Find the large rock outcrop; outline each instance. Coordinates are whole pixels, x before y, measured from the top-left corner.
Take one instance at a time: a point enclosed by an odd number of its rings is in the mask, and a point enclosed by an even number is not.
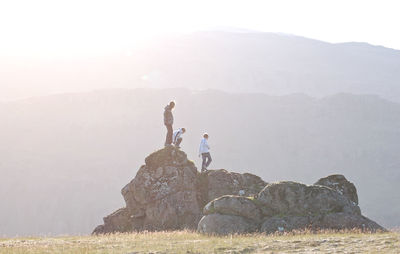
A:
[[[120,209],[104,218],[104,224],[97,227],[93,233],[97,234],[101,233],[124,232],[148,230],[196,229],[201,218],[204,205],[216,198],[227,194],[232,195],[254,196],[267,185],[260,177],[250,174],[241,174],[229,172],[225,170],[210,170],[204,173],[199,173],[193,162],[188,160],[186,155],[183,151],[171,146],[160,150],[148,156],[145,160],[145,164],[138,171],[135,178],[121,190],[127,206]]]
[[[356,187],[342,175],[333,175],[320,179],[313,186],[289,181],[268,184],[259,177],[251,174],[240,174],[227,171],[223,169],[217,170],[210,170],[204,173],[199,173],[194,164],[183,151],[171,146],[152,153],[145,160],[145,165],[141,166],[133,180],[121,190],[127,206],[120,209],[104,218],[104,224],[99,226],[94,230],[94,234],[148,230],[165,230],[196,229],[200,232],[211,234],[226,234],[259,232],[272,233],[278,231],[285,231],[309,229],[351,229],[356,228],[369,231],[384,230],[381,226],[361,215]]]
[[[357,193],[354,185],[341,175],[333,175],[319,180],[315,185],[307,185],[290,181],[274,183],[269,184],[254,197],[225,196],[217,198],[206,205],[204,209],[204,216],[199,223],[198,228],[199,232],[211,234],[224,234],[258,232],[262,232],[271,233],[279,231],[286,231],[310,229],[351,229],[356,228],[369,231],[384,230],[385,229],[362,215],[358,203]],[[236,218],[235,230],[230,230],[235,226],[224,224],[229,223]]]

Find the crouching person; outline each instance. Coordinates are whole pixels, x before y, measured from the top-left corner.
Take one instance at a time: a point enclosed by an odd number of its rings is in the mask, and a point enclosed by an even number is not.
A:
[[[179,129],[174,131],[173,136],[173,144],[178,148],[180,148],[180,144],[181,144],[183,138],[180,136],[186,132],[185,128],[179,128]]]
[[[209,145],[208,144],[208,139],[209,135],[206,133],[205,133],[201,141],[199,151],[199,157],[202,156],[202,167],[201,172],[205,172],[212,161],[212,159],[209,151],[210,149]]]

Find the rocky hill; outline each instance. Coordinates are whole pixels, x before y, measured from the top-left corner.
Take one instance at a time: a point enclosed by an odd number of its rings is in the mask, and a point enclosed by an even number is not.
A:
[[[342,229],[360,228],[373,231],[385,229],[381,226],[361,215],[356,188],[341,175],[334,175],[321,179],[314,185],[306,185],[294,182],[283,182],[267,184],[260,177],[247,173],[243,174],[233,173],[223,170],[210,170],[203,173],[199,173],[193,162],[188,159],[186,153],[172,146],[153,152],[145,160],[145,164],[138,171],[135,178],[121,190],[127,206],[120,209],[104,218],[104,224],[97,227],[92,233],[97,234],[151,230],[197,229],[204,233],[222,234],[256,232],[260,231],[270,233],[277,231],[311,228]]]
[[[150,230],[195,229],[202,216],[202,210],[205,204],[216,198],[227,194],[252,196],[258,193],[266,184],[260,177],[250,174],[244,174],[232,173],[222,169],[199,173],[192,161],[188,160],[186,153],[172,146],[153,153],[145,159],[146,164],[139,169],[135,178],[127,185],[121,191],[126,203],[126,207],[120,209],[104,218],[104,224],[97,227],[93,233],[126,232],[131,231]]]

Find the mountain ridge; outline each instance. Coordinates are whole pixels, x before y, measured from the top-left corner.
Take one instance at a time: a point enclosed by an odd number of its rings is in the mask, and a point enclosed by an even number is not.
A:
[[[275,33],[240,33],[207,31],[154,40],[142,48],[127,47],[126,51],[114,55],[84,59],[52,59],[41,62],[39,58],[27,62],[22,59],[12,64],[8,62],[0,63],[4,68],[4,75],[0,78],[2,99],[62,92],[79,92],[107,88],[131,88],[144,87],[163,88],[182,87],[190,89],[215,89],[230,92],[252,92],[276,95],[303,93],[316,97],[322,97],[340,92],[377,94],[386,99],[400,102],[400,88],[397,84],[400,80],[400,63],[399,50],[384,48],[363,43],[330,43],[293,35],[283,35]],[[16,77],[15,73],[24,74]]]

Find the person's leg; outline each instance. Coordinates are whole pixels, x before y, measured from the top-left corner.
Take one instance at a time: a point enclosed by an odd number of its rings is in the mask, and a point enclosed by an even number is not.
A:
[[[207,158],[206,153],[202,153],[202,167],[201,172],[203,172],[206,168],[206,162]]]
[[[180,147],[181,141],[182,143],[182,139],[183,138],[179,137],[176,142],[175,145],[176,147]]]
[[[208,153],[210,152],[206,153],[207,160],[206,167],[207,169],[208,167],[212,161],[212,159],[210,153]]]
[[[172,143],[173,130],[172,125],[166,125],[167,131],[166,140],[165,145],[171,145]]]

